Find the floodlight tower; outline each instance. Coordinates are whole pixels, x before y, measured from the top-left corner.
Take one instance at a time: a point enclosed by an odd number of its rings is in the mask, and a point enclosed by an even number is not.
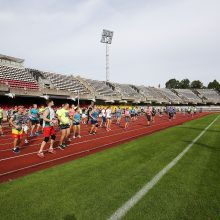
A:
[[[108,82],[110,77],[110,72],[109,57],[109,44],[113,43],[112,42],[113,35],[113,31],[108,31],[110,30],[103,29],[101,41],[101,43],[105,43],[106,45],[106,82]]]

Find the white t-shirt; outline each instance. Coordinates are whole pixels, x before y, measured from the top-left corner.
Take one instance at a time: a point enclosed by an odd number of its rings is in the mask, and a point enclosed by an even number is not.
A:
[[[106,117],[106,110],[104,109],[102,109],[101,114],[102,117]]]
[[[107,109],[106,112],[106,118],[111,118],[111,112],[112,114],[111,109]]]

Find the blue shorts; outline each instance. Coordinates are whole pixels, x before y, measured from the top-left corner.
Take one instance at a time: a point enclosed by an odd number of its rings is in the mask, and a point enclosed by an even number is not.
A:
[[[106,121],[106,117],[102,116],[102,122],[105,123]]]
[[[125,122],[129,122],[129,117],[127,116],[125,116]]]

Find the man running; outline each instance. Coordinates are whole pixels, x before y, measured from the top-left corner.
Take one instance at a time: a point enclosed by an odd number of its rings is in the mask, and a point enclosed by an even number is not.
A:
[[[152,107],[151,106],[147,106],[146,112],[147,122],[147,126],[150,126],[152,119]]]
[[[67,103],[66,102],[63,106],[63,108],[57,111],[57,115],[60,122],[61,135],[60,140],[59,148],[62,150],[64,150],[67,145],[67,141],[69,137],[70,133],[70,125],[69,108],[69,104]]]
[[[37,107],[37,104],[33,104],[33,108],[30,111],[31,128],[30,138],[31,137],[33,137],[33,132],[36,126],[36,130],[35,135],[38,136],[39,136],[40,120],[40,116],[39,111]]]
[[[43,113],[43,121],[44,139],[42,143],[39,151],[37,155],[42,158],[44,157],[44,148],[51,136],[50,148],[49,146],[48,152],[54,154],[56,153],[54,149],[53,148],[55,140],[56,139],[54,126],[57,122],[57,120],[55,118],[55,113],[52,107],[54,106],[54,102],[51,100],[47,100],[47,107]]]
[[[12,151],[15,153],[20,153],[20,146],[19,146],[21,142],[23,132],[22,127],[23,122],[24,118],[23,111],[24,111],[24,107],[19,105],[17,113],[13,114],[9,122],[12,127],[12,138],[14,139],[13,143],[13,147]]]

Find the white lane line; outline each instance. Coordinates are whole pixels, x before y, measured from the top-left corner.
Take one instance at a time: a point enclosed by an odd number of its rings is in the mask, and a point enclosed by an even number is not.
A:
[[[191,142],[183,151],[166,166],[160,171],[145,185],[133,196],[118,209],[112,214],[108,220],[118,220],[125,216],[128,211],[132,208],[149,192],[160,180],[171,168],[175,166],[178,162],[193,145],[199,140],[212,125],[216,122],[220,115],[219,115]]]

